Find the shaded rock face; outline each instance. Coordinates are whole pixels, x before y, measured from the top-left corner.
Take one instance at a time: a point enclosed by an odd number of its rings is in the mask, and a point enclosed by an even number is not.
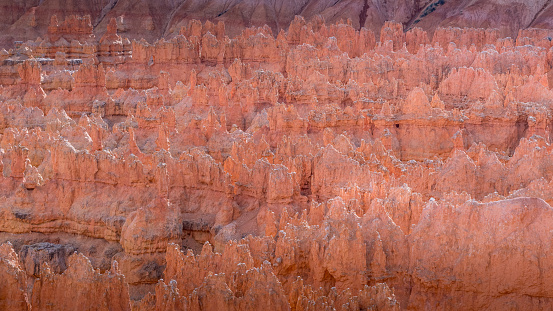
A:
[[[34,38],[0,54],[0,310],[257,310],[268,307],[278,310],[401,310],[550,309],[553,305],[551,246],[553,155],[551,116],[553,96],[550,86],[553,57],[548,30],[530,28],[506,38],[504,29],[432,27],[418,28],[448,7],[473,20],[464,6],[450,1],[429,3],[394,2],[396,11],[382,6],[376,11],[372,2],[303,3],[302,13],[313,18],[274,16],[279,22],[265,27],[246,27],[223,14],[220,20],[201,22],[182,15],[201,8],[190,2],[160,2],[149,16],[110,16],[130,6],[126,1],[81,3],[90,16],[51,17],[46,24],[39,15],[46,1],[35,4],[34,17],[27,15]],[[359,4],[370,28],[358,27],[354,21],[331,23],[313,14],[338,6],[352,11]],[[240,12],[264,22],[273,7],[259,6],[250,13],[247,2],[229,5],[228,14]],[[133,38],[138,21],[149,38],[167,37],[151,43]],[[279,12],[295,12],[297,4],[284,2]],[[201,9],[206,13],[220,9],[207,1]],[[445,19],[462,25],[462,18],[451,15]],[[524,13],[521,20],[534,24],[528,18],[538,13]],[[539,15],[548,12],[549,3],[542,3]],[[164,21],[168,7],[174,22]],[[385,21],[393,15],[402,23]],[[413,19],[419,10],[430,10]],[[532,4],[521,9],[536,10]]]
[[[365,28],[378,33],[386,21],[392,20],[402,24],[406,30],[420,27],[432,33],[440,27],[455,27],[496,28],[501,36],[516,37],[519,31],[532,27],[550,29],[553,6],[549,1],[541,0],[528,2],[512,0],[479,0],[470,2],[457,0],[427,0],[417,1],[395,0],[390,1],[372,0],[349,0],[339,1],[329,0],[275,1],[269,2],[257,0],[251,1],[232,0],[228,1],[212,0],[197,2],[180,0],[142,1],[138,3],[131,0],[109,0],[93,1],[75,0],[68,3],[59,0],[47,1],[30,1],[16,2],[4,0],[0,3],[4,18],[0,23],[0,47],[12,47],[15,41],[33,40],[37,37],[48,37],[54,42],[63,37],[70,43],[74,38],[67,30],[71,28],[78,29],[80,35],[101,35],[116,29],[127,37],[138,40],[144,38],[151,42],[161,38],[170,38],[179,33],[180,28],[193,20],[209,20],[215,24],[224,23],[226,27],[217,29],[232,37],[239,35],[243,28],[253,26],[260,27],[267,25],[275,35],[295,24],[294,16],[299,15],[308,20],[324,19],[328,24],[333,24],[341,20],[346,21],[357,30]],[[89,17],[62,22],[71,15],[87,16]],[[469,34],[470,39],[476,44],[482,37]],[[117,20],[117,25],[110,24],[112,18]],[[392,33],[387,32],[382,34],[386,37]],[[52,15],[57,15],[57,19],[52,19]]]
[[[27,273],[36,277],[40,276],[40,267],[42,263],[48,263],[51,270],[56,273],[62,273],[67,267],[66,261],[68,256],[76,250],[68,245],[59,245],[46,242],[29,245],[24,245],[19,252],[20,259]]]

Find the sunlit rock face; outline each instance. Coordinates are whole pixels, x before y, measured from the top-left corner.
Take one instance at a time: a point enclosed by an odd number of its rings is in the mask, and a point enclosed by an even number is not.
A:
[[[395,1],[377,10],[371,1],[283,3],[281,7],[230,2],[221,16],[222,3],[161,2],[154,8],[124,1],[74,2],[75,15],[50,13],[61,5],[47,0],[29,7],[3,3],[2,10],[13,12],[3,23],[19,27],[0,54],[0,310],[286,310],[539,310],[553,308],[551,241],[553,222],[553,146],[550,139],[553,96],[550,86],[553,55],[549,30],[526,27],[547,25],[548,3],[519,4],[519,16],[508,15],[510,2],[475,2],[470,8],[454,1],[421,2]],[[487,28],[452,28],[469,24]]]

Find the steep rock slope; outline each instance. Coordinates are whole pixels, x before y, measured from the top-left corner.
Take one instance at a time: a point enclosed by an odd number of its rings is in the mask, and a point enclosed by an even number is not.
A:
[[[226,25],[226,34],[232,37],[238,36],[244,27],[268,25],[275,36],[280,30],[287,30],[296,15],[302,15],[307,21],[320,16],[329,24],[349,20],[356,29],[364,27],[377,33],[384,23],[391,20],[401,23],[408,29],[418,26],[432,33],[437,27],[470,27],[497,28],[502,36],[515,37],[519,30],[534,27],[549,29],[552,13],[552,5],[549,1],[487,0],[468,1],[460,0],[397,0],[391,1],[369,0],[304,0],[300,1],[236,0],[195,0],[155,1],[107,0],[90,2],[77,0],[69,1],[46,0],[17,2],[9,1],[0,2],[4,18],[0,23],[1,36],[0,41],[2,47],[12,47],[14,41],[33,39],[39,36],[44,36],[51,17],[56,14],[61,21],[71,15],[90,15],[95,34],[100,36],[106,29],[110,18],[118,18],[120,31],[128,38],[137,40],[143,38],[150,42],[163,37],[170,38],[178,34],[180,28],[193,19],[204,21],[210,20],[215,24],[222,20]]]

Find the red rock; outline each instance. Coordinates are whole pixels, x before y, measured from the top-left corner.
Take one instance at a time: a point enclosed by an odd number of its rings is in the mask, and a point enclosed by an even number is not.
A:
[[[48,30],[43,3],[26,13],[21,9],[1,23],[19,23],[22,38],[34,38],[0,54],[0,241],[11,241],[20,256],[5,245],[0,252],[0,271],[7,281],[0,286],[0,305],[16,309],[67,309],[204,310],[213,309],[246,310],[270,307],[281,310],[360,309],[389,310],[507,308],[507,302],[519,309],[546,308],[550,305],[547,281],[547,237],[549,202],[553,203],[549,74],[553,58],[546,30],[524,29],[517,38],[503,38],[511,26],[499,30],[457,28],[473,9],[461,3],[395,3],[394,10],[377,11],[361,2],[306,3],[301,17],[291,18],[300,8],[285,2],[277,13],[271,6],[240,3],[222,10],[219,2],[205,2],[203,22],[188,20],[201,9],[193,4],[161,2],[152,8],[122,0],[116,3],[97,3],[104,11],[85,3],[81,11],[92,12],[89,18],[59,16]],[[451,19],[443,18],[445,8],[451,9]],[[338,21],[355,11],[354,19]],[[49,32],[48,40],[35,38]],[[394,16],[397,22],[384,22]]]
[[[68,267],[63,274],[54,274],[47,265],[42,267],[40,277],[36,281],[33,287],[32,302],[33,307],[41,310],[87,308],[94,310],[130,310],[127,285],[124,282],[124,277],[118,273],[116,266],[110,271],[103,274],[94,270],[88,259],[83,254],[75,254],[69,257]],[[66,299],[66,294],[69,292],[73,293],[71,299]]]
[[[518,199],[484,204],[468,202],[458,207],[447,206],[447,204],[433,203],[427,206],[413,235],[412,268],[417,277],[417,282],[411,295],[411,304],[417,304],[421,301],[443,301],[446,308],[459,306],[463,308],[502,308],[512,303],[518,308],[534,308],[539,304],[549,302],[540,302],[532,298],[522,298],[521,296],[547,295],[548,288],[537,275],[547,275],[549,266],[547,261],[539,265],[532,262],[533,258],[543,258],[540,252],[547,252],[547,247],[534,246],[543,244],[544,235],[542,228],[549,220],[550,206],[539,199],[522,198]],[[426,238],[420,239],[421,233],[421,229],[436,236],[440,246]],[[432,295],[445,295],[452,290],[457,292],[454,299],[431,298]],[[510,293],[497,299],[486,299],[506,290]],[[468,234],[460,233],[459,228],[472,228]],[[449,247],[452,239],[460,243],[453,248]],[[472,294],[474,289],[478,290],[482,293],[476,296]],[[431,219],[438,209],[441,216]],[[518,265],[516,270],[509,269],[510,264]],[[440,290],[429,289],[439,283]],[[433,247],[437,247],[441,250],[437,252],[429,250]],[[528,252],[535,253],[535,257],[524,255]],[[469,302],[465,299],[472,296],[476,299]],[[502,226],[489,225],[501,221]],[[434,263],[430,269],[425,265],[430,262]],[[453,260],[457,264],[451,265],[448,260]],[[445,274],[450,281],[444,279]],[[454,279],[448,278],[455,275]]]
[[[2,244],[0,247],[0,273],[2,276],[2,283],[0,289],[0,308],[7,310],[31,310],[31,308],[26,290],[25,272],[21,267],[19,263],[19,259],[17,255],[10,244]]]

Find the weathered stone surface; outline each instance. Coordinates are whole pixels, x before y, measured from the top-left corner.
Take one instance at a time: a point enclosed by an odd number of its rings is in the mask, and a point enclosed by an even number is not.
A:
[[[552,268],[548,258],[553,195],[552,95],[550,85],[553,56],[547,30],[516,28],[531,23],[544,23],[533,4],[519,4],[524,16],[512,17],[518,26],[502,23],[500,29],[452,28],[488,16],[454,1],[413,3],[393,2],[394,11],[376,11],[372,2],[306,3],[298,17],[296,4],[284,2],[277,15],[270,6],[236,2],[217,18],[202,23],[191,19],[200,9],[194,5],[160,1],[155,8],[120,0],[80,4],[89,17],[63,16],[45,18],[47,0],[25,14],[0,23],[26,24],[33,39],[0,53],[0,240],[13,243],[0,246],[0,250],[0,309],[27,310],[257,310],[270,306],[274,310],[525,309],[550,309],[553,304],[548,278]],[[208,1],[202,8],[202,20],[222,12],[218,3]],[[512,2],[494,3],[501,13]],[[549,4],[542,3],[542,14],[549,14]],[[339,21],[356,11],[356,18]],[[481,0],[473,5],[487,8]]]
[[[0,284],[0,308],[4,310],[31,310],[31,306],[29,302],[29,298],[26,289],[26,285],[25,272],[20,265],[18,256],[13,249],[10,244],[2,244],[0,247],[0,274],[2,281]]]

